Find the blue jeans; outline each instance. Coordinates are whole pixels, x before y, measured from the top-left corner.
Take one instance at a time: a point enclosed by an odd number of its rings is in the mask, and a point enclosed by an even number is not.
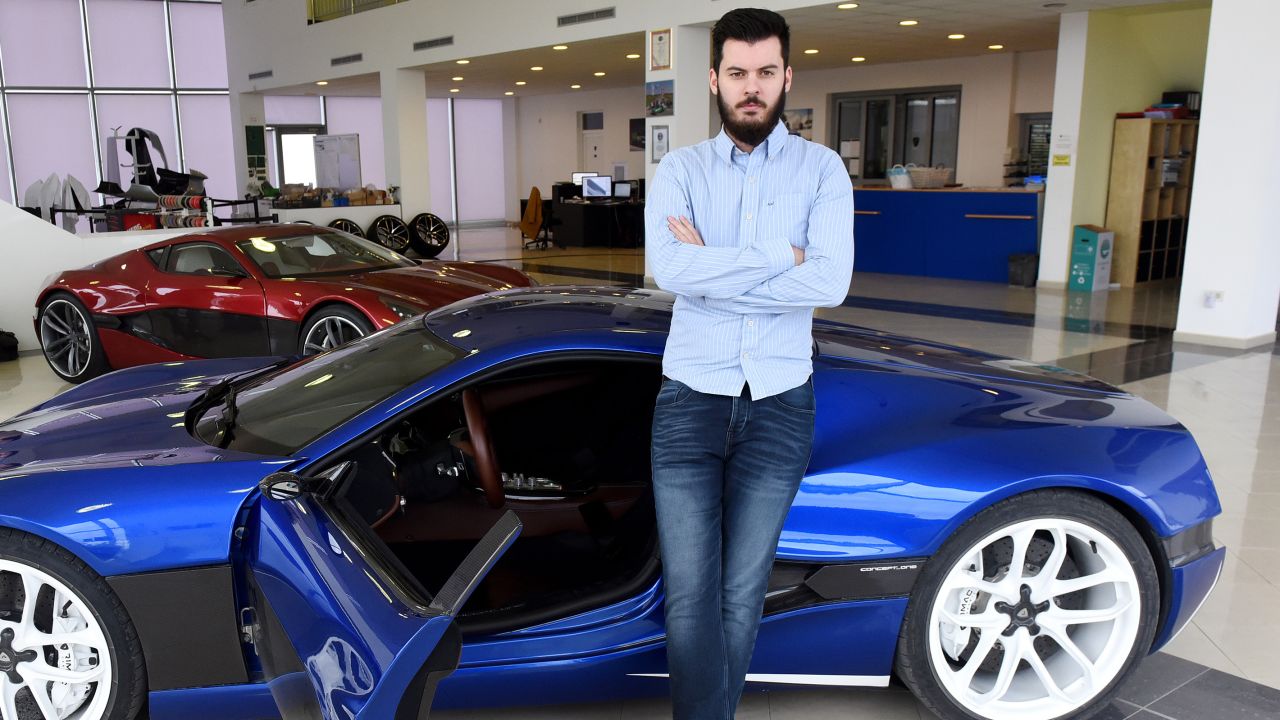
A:
[[[668,661],[675,720],[730,720],[741,697],[762,614],[764,598],[782,526],[809,461],[816,412],[812,380],[781,394],[753,401],[746,389],[740,397],[701,394],[680,382],[667,379],[656,398],[652,437],[652,470],[663,571]]]

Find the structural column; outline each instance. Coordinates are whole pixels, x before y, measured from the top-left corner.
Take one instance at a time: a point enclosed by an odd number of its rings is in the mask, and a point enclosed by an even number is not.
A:
[[[646,32],[646,88],[650,83],[673,81],[672,113],[651,117],[646,108],[646,129],[645,172],[646,184],[651,183],[658,164],[654,161],[657,145],[665,144],[667,151],[706,140],[718,131],[719,121],[710,92],[708,76],[711,54],[711,33],[709,27],[681,26],[665,31],[667,39],[658,41],[659,61],[665,55],[669,60],[669,68],[653,70],[655,48],[654,31]],[[651,283],[651,273],[646,259],[646,280]]]
[[[265,156],[258,153],[267,149],[254,147],[251,160],[248,139],[251,136],[255,138],[255,146],[260,138],[264,143],[265,120],[264,95],[254,92],[231,92],[230,97],[232,120],[233,151],[235,160],[236,188],[235,198],[243,197],[251,177],[266,177]],[[257,158],[262,158],[260,167]]]
[[[1275,0],[1217,0],[1212,6],[1194,184],[1175,340],[1241,348],[1265,345],[1276,340],[1277,304],[1280,298],[1280,174],[1276,170],[1280,155],[1280,139],[1275,118],[1280,117],[1280,97],[1266,68],[1280,67],[1280,46],[1275,43],[1273,30],[1280,16]]]
[[[403,213],[406,220],[430,209],[427,133],[426,87],[424,74],[417,70],[396,69],[380,72],[380,78],[386,179],[389,186],[398,186]]]
[[[1060,23],[1055,78],[1051,135],[1051,161],[1046,180],[1044,218],[1041,232],[1038,286],[1048,288],[1065,288],[1068,273],[1076,190],[1077,144],[1081,126],[1088,34],[1089,12],[1062,14]],[[1066,165],[1053,161],[1052,156],[1067,156]]]

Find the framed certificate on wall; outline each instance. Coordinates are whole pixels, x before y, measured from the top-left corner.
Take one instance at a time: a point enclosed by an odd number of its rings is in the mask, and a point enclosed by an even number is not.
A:
[[[651,163],[658,163],[667,152],[669,143],[669,126],[665,125],[654,125],[651,129],[652,136],[650,145],[652,149],[652,156]]]
[[[650,71],[671,69],[671,29],[664,29],[650,32]]]

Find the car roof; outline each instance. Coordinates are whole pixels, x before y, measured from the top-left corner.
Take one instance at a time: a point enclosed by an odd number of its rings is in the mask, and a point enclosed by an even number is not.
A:
[[[275,238],[305,235],[321,231],[329,231],[329,228],[302,223],[274,223],[270,224],[238,225],[206,229],[165,239],[143,247],[144,251],[175,244],[203,240],[225,245],[233,244],[256,237],[265,238]]]
[[[606,332],[656,336],[658,343],[664,343],[670,326],[674,296],[664,291],[624,287],[541,286],[515,289],[468,298],[437,309],[427,315],[425,323],[436,335],[468,350],[483,350],[525,339],[549,337],[553,334],[569,332],[591,334]]]

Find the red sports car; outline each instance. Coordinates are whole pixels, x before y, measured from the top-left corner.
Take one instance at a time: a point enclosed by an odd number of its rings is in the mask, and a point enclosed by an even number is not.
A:
[[[154,362],[261,355],[312,355],[436,307],[485,292],[535,284],[524,272],[502,266],[467,262],[416,262],[376,244],[333,229],[300,224],[225,227],[172,238],[54,276],[37,297],[36,332],[50,366],[63,379],[77,384],[113,369]]]

